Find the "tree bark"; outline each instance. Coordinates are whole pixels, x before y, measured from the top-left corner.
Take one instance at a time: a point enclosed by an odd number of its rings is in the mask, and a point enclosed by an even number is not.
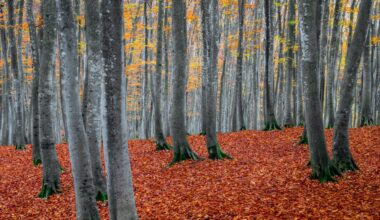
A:
[[[333,161],[335,165],[341,172],[357,170],[358,168],[353,159],[349,147],[349,136],[348,132],[349,124],[349,120],[351,112],[351,107],[353,99],[353,91],[362,52],[363,52],[366,40],[365,39],[370,17],[370,13],[372,4],[372,0],[363,0],[361,3],[355,32],[353,37],[351,46],[349,49],[344,74],[340,96],[339,106],[336,115],[336,123],[334,128],[333,145]]]
[[[121,114],[125,108],[125,97],[123,97],[123,81],[124,77],[123,62],[123,6],[123,1],[119,1],[103,0],[101,5],[102,31],[103,29],[102,51],[104,60],[105,80],[105,119],[106,134],[104,138],[105,147],[108,160],[107,167],[107,188],[109,204],[109,215],[111,220],[122,219],[138,219],[135,203],[132,180],[132,175],[128,150],[128,144],[126,132],[126,117]]]
[[[371,35],[368,27],[368,29],[363,53],[363,70],[362,93],[362,97],[361,118],[360,127],[368,126],[373,125],[373,121],[371,109],[372,88],[372,79],[371,64],[370,59]]]

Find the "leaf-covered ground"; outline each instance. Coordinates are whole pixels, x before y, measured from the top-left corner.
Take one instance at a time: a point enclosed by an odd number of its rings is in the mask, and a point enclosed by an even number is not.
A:
[[[152,141],[130,141],[130,147],[137,208],[140,219],[246,219],[259,218],[302,219],[309,218],[316,219],[323,218],[336,219],[351,218],[378,219],[380,215],[380,127],[350,130],[352,152],[360,168],[359,172],[345,174],[337,183],[322,184],[308,179],[310,171],[306,165],[309,158],[307,146],[297,146],[297,140],[303,128],[288,129],[274,132],[246,131],[219,135],[219,140],[223,149],[234,157],[234,160],[216,161],[187,162],[167,168],[171,158],[171,152],[154,152],[155,147]],[[65,170],[61,177],[63,193],[53,196],[47,200],[37,198],[41,185],[42,167],[33,167],[31,160],[31,151],[30,147],[25,151],[15,151],[13,147],[0,147],[0,219],[75,219],[75,204],[67,145],[58,145],[57,149],[60,161]],[[193,136],[189,138],[192,148],[203,157],[208,157],[204,144],[204,137]],[[99,203],[100,211],[103,219],[107,219],[107,208],[105,203]],[[330,146],[332,130],[325,132]]]

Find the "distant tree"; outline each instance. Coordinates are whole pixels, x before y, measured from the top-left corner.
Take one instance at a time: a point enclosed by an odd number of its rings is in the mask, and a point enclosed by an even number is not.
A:
[[[351,46],[348,50],[348,54],[345,66],[341,92],[340,95],[340,99],[338,109],[336,115],[336,121],[334,129],[333,142],[333,163],[341,172],[357,170],[358,168],[353,158],[349,148],[349,135],[348,131],[349,125],[349,121],[353,99],[353,91],[361,56],[364,49],[367,29],[368,29],[371,9],[372,4],[372,0],[362,0],[360,6],[356,27]]]

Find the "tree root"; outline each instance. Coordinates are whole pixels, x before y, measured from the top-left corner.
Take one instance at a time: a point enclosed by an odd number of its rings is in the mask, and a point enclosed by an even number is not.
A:
[[[340,173],[350,172],[351,171],[355,171],[359,170],[359,169],[354,160],[352,159],[349,161],[341,161],[333,160],[332,163]]]
[[[310,177],[312,179],[316,179],[320,181],[320,183],[333,182],[337,182],[337,180],[333,177],[336,176],[341,176],[341,173],[334,164],[330,162],[328,168],[326,169],[321,169],[320,167],[316,169],[313,169],[312,173]]]
[[[206,136],[206,132],[204,131],[203,131],[198,135],[202,136]]]
[[[194,161],[198,160],[202,160],[202,158],[197,155],[194,151],[192,151],[190,147],[186,147],[185,146],[184,151],[180,150],[178,152],[174,151],[174,156],[169,166],[173,166],[176,162],[177,163],[187,160],[194,160]]]
[[[52,184],[48,183],[46,183],[43,181],[42,189],[38,196],[40,198],[44,199],[48,199],[49,196],[55,194],[61,193],[62,191],[60,185],[57,183]]]
[[[16,145],[15,148],[17,150],[26,150],[26,149],[25,145]]]
[[[360,125],[360,127],[372,126],[374,123],[373,119],[365,117],[362,117]]]
[[[108,200],[108,197],[106,193],[101,193],[103,192],[98,191],[96,198],[96,201],[99,201],[104,202]]]
[[[299,140],[298,145],[308,145],[309,144],[307,135],[302,135],[298,138],[300,138],[300,142]]]
[[[243,125],[240,130],[240,131],[244,131],[248,129],[245,128],[247,127]]]
[[[234,159],[231,156],[226,153],[222,151],[219,144],[218,144],[214,146],[207,147],[209,155],[209,159],[214,160],[231,159],[229,160]]]
[[[163,151],[172,150],[173,147],[165,143],[163,144],[158,144],[157,142],[156,147],[156,151]]]
[[[273,121],[266,123],[266,127],[265,125],[264,131],[280,130],[281,130],[281,128],[277,123],[276,121]]]

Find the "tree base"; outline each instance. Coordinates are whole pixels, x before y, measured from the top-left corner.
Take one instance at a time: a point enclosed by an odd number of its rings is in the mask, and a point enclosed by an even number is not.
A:
[[[62,191],[59,185],[60,184],[51,184],[43,183],[42,189],[38,196],[40,198],[44,199],[48,199],[49,196],[55,194],[61,193]]]
[[[332,164],[330,163],[327,169],[323,169],[319,168],[315,170],[313,169],[312,173],[310,177],[311,179],[320,181],[320,183],[333,182],[337,182],[337,180],[333,177],[336,176],[341,176],[341,174],[337,168]]]
[[[156,151],[163,151],[172,150],[173,147],[165,143],[163,144],[162,145],[157,143],[156,146]]]
[[[175,165],[173,164],[178,163],[187,160],[192,160],[197,161],[195,160],[199,160],[203,159],[201,158],[194,152],[189,147],[185,147],[184,150],[185,151],[179,150],[178,152],[174,151],[174,155],[173,159],[169,165],[170,166]]]
[[[209,159],[213,160],[217,160],[228,159],[232,160],[232,157],[221,150],[219,143],[218,145],[208,147]]]
[[[280,126],[278,125],[276,121],[272,121],[267,123],[266,124],[264,130],[265,131],[280,130],[281,130]]]
[[[247,130],[245,126],[243,125],[240,130],[240,131],[244,131]]]
[[[285,124],[284,127],[287,128],[292,128],[296,126],[293,124]]]
[[[41,163],[42,165],[42,160],[40,159],[34,159],[33,161],[33,165],[36,166],[40,165]]]
[[[198,135],[202,136],[206,136],[206,132],[204,131],[203,131]]]
[[[25,145],[16,145],[15,148],[17,150],[26,150],[26,149]]]
[[[349,161],[341,161],[333,160],[332,162],[339,172],[342,173],[353,171],[355,171],[359,170],[359,169],[354,160],[352,159]]]
[[[374,123],[373,119],[365,117],[362,117],[360,125],[360,127],[372,126]]]
[[[99,191],[97,194],[96,199],[96,201],[104,202],[108,200],[108,197],[106,193],[103,193]]]
[[[300,140],[298,144],[299,145],[308,145],[309,144],[307,135],[302,135],[298,138],[300,138]]]

